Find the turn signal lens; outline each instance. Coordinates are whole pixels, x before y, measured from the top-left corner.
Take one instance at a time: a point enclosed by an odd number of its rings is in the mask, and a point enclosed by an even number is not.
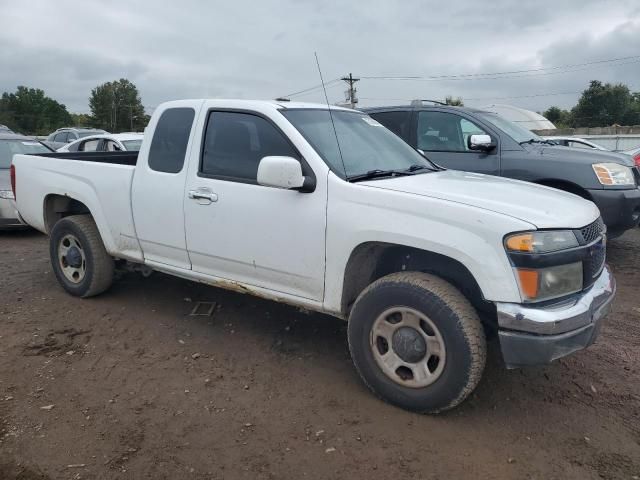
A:
[[[533,252],[533,233],[526,233],[524,234],[519,234],[509,237],[506,242],[507,249],[513,251],[529,252]]]
[[[539,276],[538,271],[534,270],[517,269],[518,274],[519,278],[521,292],[527,300],[534,299],[538,296],[539,282]]]

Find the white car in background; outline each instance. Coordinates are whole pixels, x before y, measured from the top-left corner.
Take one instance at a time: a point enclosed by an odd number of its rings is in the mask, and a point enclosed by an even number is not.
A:
[[[102,152],[125,151],[139,151],[142,143],[143,134],[139,133],[123,133],[119,134],[103,134],[88,136],[65,145],[57,150],[59,152],[93,152],[98,151]]]
[[[557,144],[561,146],[565,146],[577,148],[583,148],[600,150],[605,151],[609,151],[609,150],[597,144],[582,138],[576,137],[549,136],[543,136],[544,139],[552,141]]]

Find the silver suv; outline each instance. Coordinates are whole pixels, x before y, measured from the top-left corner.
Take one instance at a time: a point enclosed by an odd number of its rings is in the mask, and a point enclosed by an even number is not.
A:
[[[69,143],[90,135],[104,134],[107,133],[105,130],[85,127],[67,127],[58,129],[49,135],[46,141],[46,144],[56,150],[61,147]]]

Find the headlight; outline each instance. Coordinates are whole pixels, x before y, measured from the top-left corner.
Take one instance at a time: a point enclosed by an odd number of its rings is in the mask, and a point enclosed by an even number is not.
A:
[[[526,301],[542,301],[567,295],[581,291],[583,284],[583,269],[581,262],[538,269],[528,269],[516,268],[520,290]]]
[[[508,236],[505,240],[506,249],[513,252],[532,253],[547,253],[580,246],[573,231],[565,231],[559,230],[557,231],[540,231],[521,233]]]
[[[504,243],[513,265],[514,271],[523,300],[527,302],[536,302],[560,297],[581,291],[583,287],[583,267],[582,262],[567,258],[563,251],[573,249],[580,246],[575,234],[569,230],[549,230],[518,233],[507,236]],[[537,255],[543,255],[546,259],[545,264],[550,265],[549,258],[557,256],[559,264],[537,268]],[[572,263],[562,263],[562,259]]]
[[[15,198],[13,192],[10,190],[0,190],[0,199],[5,199],[14,200]]]
[[[623,165],[612,163],[602,163],[598,164],[593,164],[592,167],[599,181],[603,185],[628,185],[635,186],[635,180],[631,169]]]

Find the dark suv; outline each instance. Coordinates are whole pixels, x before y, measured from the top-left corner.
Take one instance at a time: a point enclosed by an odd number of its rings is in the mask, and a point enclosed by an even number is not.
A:
[[[494,113],[470,108],[441,105],[425,105],[421,102],[414,102],[409,106],[378,107],[362,109],[437,164],[447,168],[507,177],[541,184],[570,192],[592,201],[597,205],[612,237],[618,236],[628,229],[637,226],[640,220],[640,170],[630,157],[610,152],[558,146],[539,137],[523,127]]]

